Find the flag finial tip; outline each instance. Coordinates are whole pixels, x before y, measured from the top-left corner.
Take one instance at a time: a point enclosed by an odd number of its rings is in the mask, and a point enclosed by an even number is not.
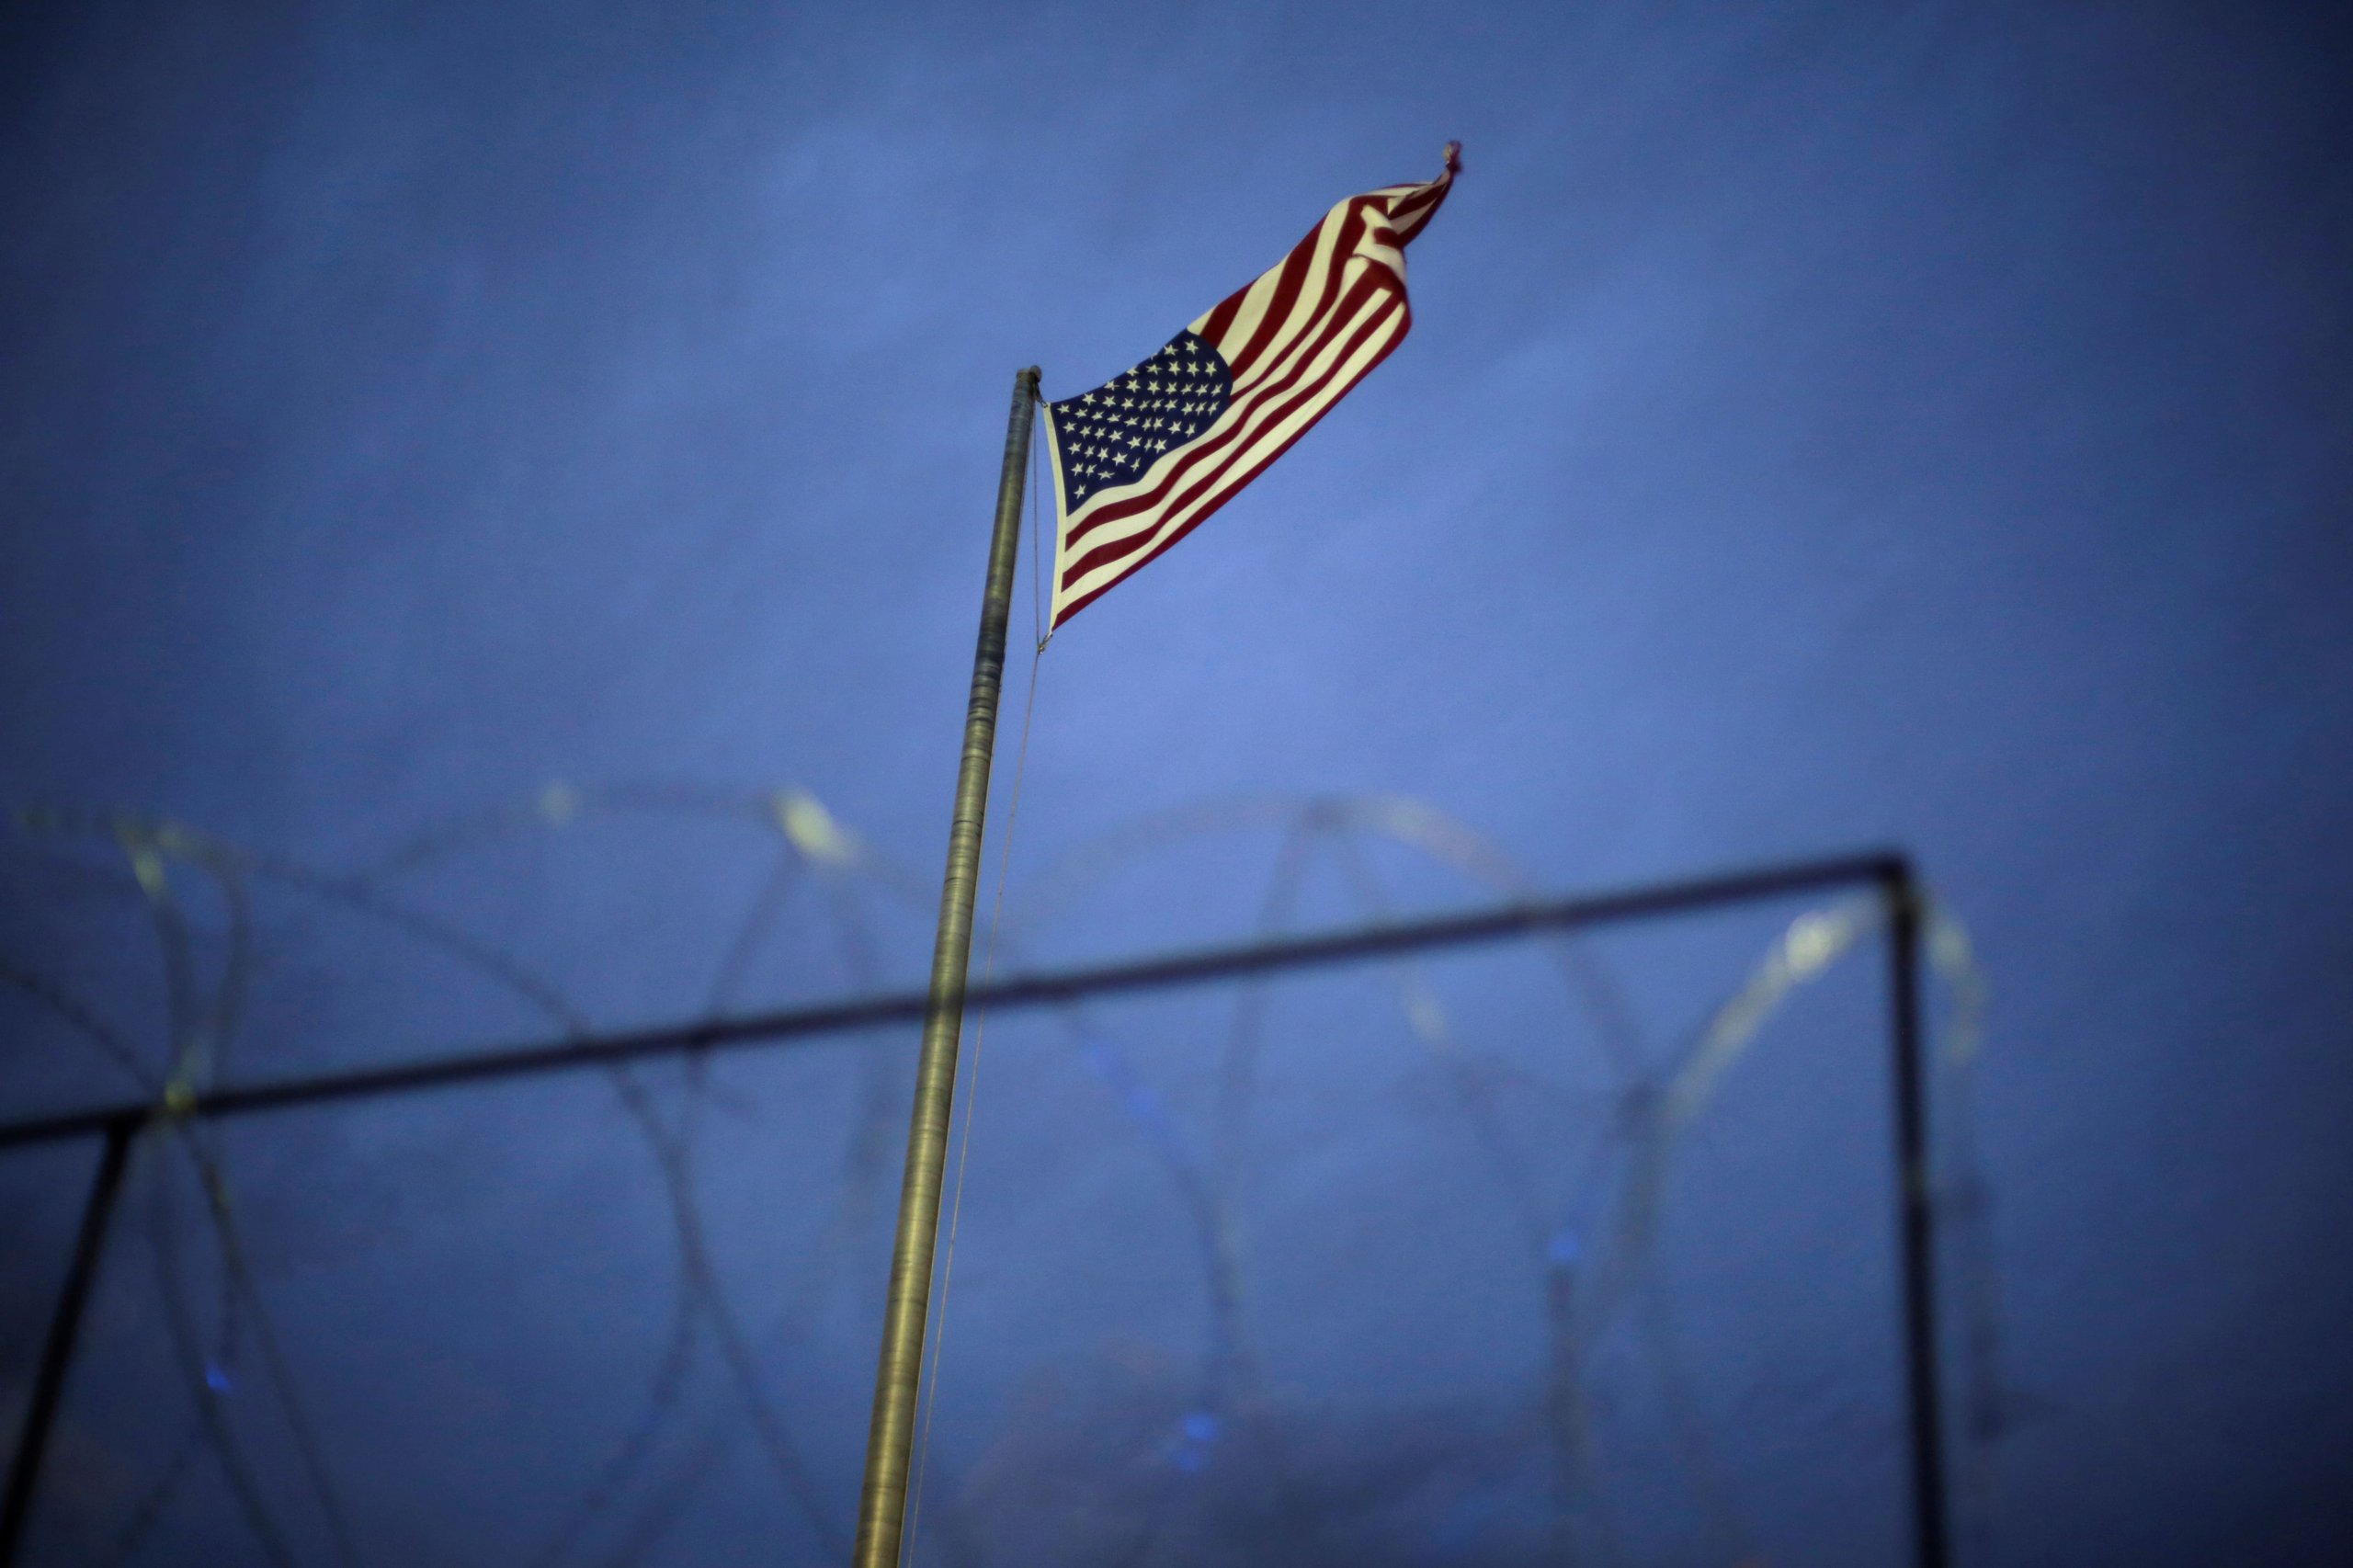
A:
[[[1450,140],[1445,145],[1443,156],[1447,174],[1459,173],[1461,167],[1461,155],[1462,143],[1458,140]]]

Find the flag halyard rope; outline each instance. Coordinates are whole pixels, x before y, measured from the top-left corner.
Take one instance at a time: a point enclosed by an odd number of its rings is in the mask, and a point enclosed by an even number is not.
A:
[[[972,1138],[978,1074],[985,1032],[986,1008],[975,1010],[972,1043],[960,1095],[961,1108],[955,1170],[949,1194],[949,1213],[936,1302],[930,1315],[930,1346],[926,1358],[926,1378],[914,1459],[914,1483],[909,1494],[900,1560],[902,1568],[913,1568],[920,1526],[933,1417],[936,1413],[941,1358]],[[1036,634],[1015,774],[1000,849],[999,867],[983,951],[983,985],[993,981],[1004,898],[1024,780],[1042,655],[1051,634],[1042,628],[1043,609],[1037,549],[1036,455],[1032,446],[1033,483],[1030,488],[1033,631]]]

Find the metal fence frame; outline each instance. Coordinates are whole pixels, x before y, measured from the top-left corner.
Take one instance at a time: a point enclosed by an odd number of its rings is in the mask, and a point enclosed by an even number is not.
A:
[[[1898,1232],[1914,1553],[1915,1568],[1948,1568],[1951,1561],[1937,1315],[1935,1217],[1930,1175],[1922,987],[1924,925],[1920,885],[1904,854],[1879,851],[1551,900],[1511,903],[1466,914],[1376,925],[1258,943],[1142,958],[970,986],[964,999],[970,1006],[1007,1011],[1058,1006],[1097,995],[1153,992],[1216,981],[1623,924],[1842,887],[1870,887],[1884,903]],[[0,1502],[0,1568],[16,1562],[133,1139],[152,1123],[210,1120],[726,1049],[801,1044],[879,1025],[920,1023],[926,1012],[926,993],[907,990],[798,1008],[553,1040],[392,1065],[256,1083],[151,1103],[127,1102],[0,1124],[0,1151],[87,1139],[99,1141],[98,1157]]]

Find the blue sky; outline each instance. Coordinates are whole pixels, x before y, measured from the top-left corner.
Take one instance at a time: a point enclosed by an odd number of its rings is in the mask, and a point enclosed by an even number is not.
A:
[[[1982,1537],[2003,1562],[2336,1561],[2348,1550],[2353,714],[2342,34],[2283,6],[18,7],[0,25],[0,799],[168,819],[332,872],[522,803],[384,885],[549,974],[593,1023],[752,1004],[920,972],[1007,393],[1017,366],[1068,396],[1131,363],[1269,264],[1339,196],[1436,170],[1449,137],[1465,172],[1412,257],[1409,342],[1290,456],[1171,554],[1081,614],[1041,662],[1006,908],[1025,960],[1245,935],[1302,858],[1288,918],[1367,912],[1348,834],[1397,903],[1459,903],[1493,891],[1379,809],[1284,849],[1297,801],[1417,801],[1494,845],[1533,886],[1569,889],[1882,844],[1916,858],[1969,928],[1993,997],[1972,1094],[1990,1193],[2007,1414]],[[1214,1358],[1181,1172],[1209,1158],[1233,997],[1117,1015],[1118,1058],[1056,1026],[1008,1028],[975,1153],[934,1495],[939,1561],[1882,1562],[1895,1504],[1869,966],[1824,981],[1729,1079],[1687,1165],[1656,1294],[1670,1304],[1716,1460],[1687,1444],[1631,1318],[1590,1348],[1596,1432],[1563,1503],[1528,1424],[1543,1319],[1432,1054],[1384,980],[1272,1003],[1255,1118],[1249,1395],[1200,1390]],[[241,1129],[222,1161],[363,1561],[820,1561],[855,1491],[877,1219],[845,1194],[910,1040],[654,1085],[663,1116],[709,1101],[695,1143],[712,1250],[814,1505],[732,1392],[708,1312],[627,1486],[555,1539],[664,1385],[677,1240],[643,1128],[597,1082]],[[158,1151],[134,1186],[37,1529],[43,1561],[97,1557],[167,1465],[200,1397],[171,1346],[157,1237],[185,1231],[194,1344],[225,1332],[186,1159]],[[276,884],[230,1077],[542,1033],[556,1026],[447,955]],[[94,1002],[156,1074],[176,1047],[142,900],[105,835],[20,828],[7,852],[0,951]],[[1438,965],[1427,978],[1507,1083],[1506,1136],[1555,1199],[1579,1179],[1569,1150],[1612,1141],[1596,1031],[1540,957]],[[1794,910],[1596,949],[1665,1050],[1732,989]],[[217,1403],[289,1554],[336,1555],[248,1327]],[[20,1389],[77,1176],[15,1156],[0,1383]],[[133,1085],[22,988],[1,996],[15,1112],[117,1096]],[[270,1561],[218,1457],[198,1460],[141,1542],[150,1560]],[[805,790],[870,848],[856,868],[798,863],[759,802]],[[1026,903],[1080,847],[1138,819],[1189,811],[1058,910]],[[205,964],[229,916],[193,862],[173,870]],[[801,865],[756,945],[726,956],[779,856]]]

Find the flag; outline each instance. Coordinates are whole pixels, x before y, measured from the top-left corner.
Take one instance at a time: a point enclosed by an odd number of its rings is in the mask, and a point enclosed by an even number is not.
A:
[[[1278,265],[1196,320],[1151,357],[1098,388],[1044,407],[1058,513],[1051,630],[1174,544],[1262,472],[1404,340],[1410,326],[1403,251],[1441,205],[1460,167],[1458,143],[1448,144],[1443,173],[1430,183],[1388,187],[1340,201]]]

